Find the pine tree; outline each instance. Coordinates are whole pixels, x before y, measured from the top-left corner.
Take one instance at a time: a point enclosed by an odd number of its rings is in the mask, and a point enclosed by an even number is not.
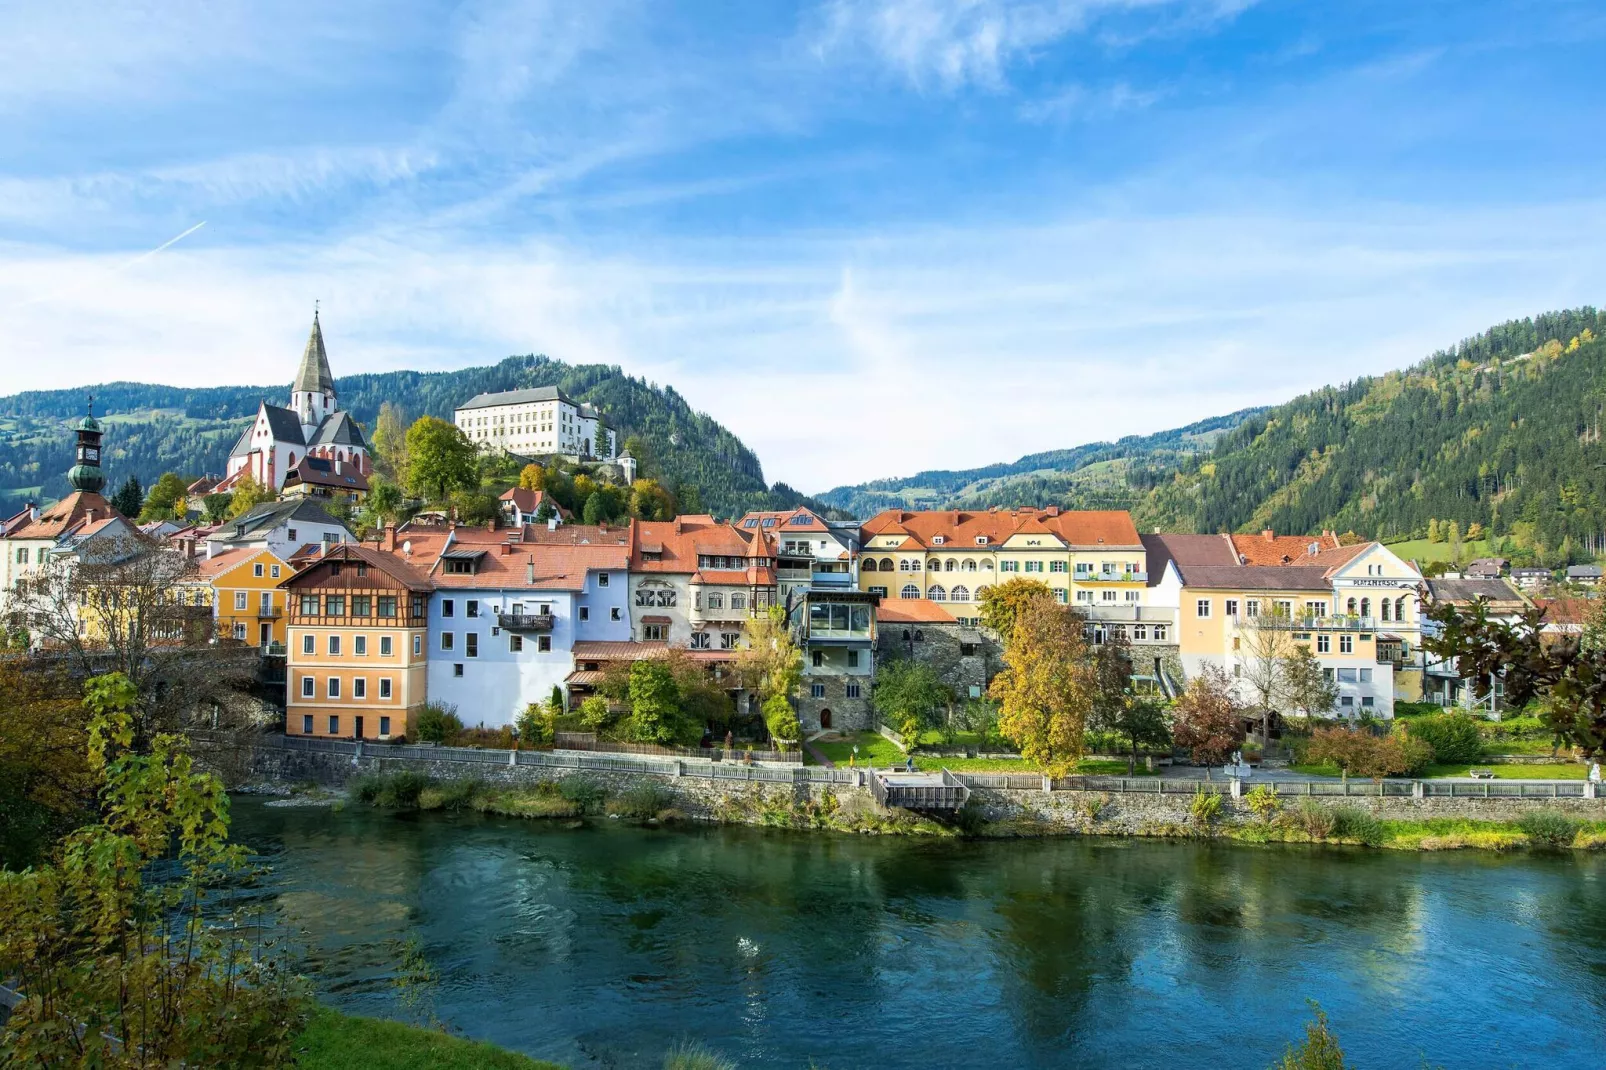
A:
[[[122,516],[131,518],[138,517],[142,510],[145,495],[140,481],[132,475],[124,480],[112,497],[110,503]]]

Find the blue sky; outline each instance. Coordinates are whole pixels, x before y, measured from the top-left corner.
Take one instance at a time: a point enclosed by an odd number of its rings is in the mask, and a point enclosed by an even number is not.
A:
[[[532,351],[575,362],[604,361],[678,390],[753,445],[771,477],[811,490],[929,467],[965,466],[1178,424],[1400,365],[1505,318],[1602,300],[1606,9],[1597,3],[1281,3],[1268,0],[825,0],[813,3],[508,0],[468,3],[12,0],[0,19],[0,392],[122,378],[197,384],[288,381],[318,298],[336,371],[459,367]]]

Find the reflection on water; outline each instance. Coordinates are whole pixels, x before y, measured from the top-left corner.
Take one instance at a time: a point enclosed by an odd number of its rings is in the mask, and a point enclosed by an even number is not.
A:
[[[395,1014],[395,948],[414,935],[442,977],[435,1012],[461,1032],[575,1067],[655,1067],[676,1039],[695,1037],[746,1065],[851,1067],[1262,1067],[1300,1032],[1308,998],[1320,1000],[1357,1066],[1596,1066],[1606,1045],[1606,859],[1587,856],[1511,857],[1103,840],[948,843],[721,828],[639,830],[608,823],[571,830],[554,824],[463,816],[273,809],[238,799],[236,833],[276,867],[267,884],[289,923],[304,931],[310,969],[329,1000],[356,1013]]]

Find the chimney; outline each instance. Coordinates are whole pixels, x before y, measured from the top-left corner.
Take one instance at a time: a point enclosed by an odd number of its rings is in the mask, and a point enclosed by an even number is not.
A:
[[[512,548],[511,544],[504,542],[501,546],[501,556],[507,556],[511,555]]]
[[[676,535],[682,534],[682,519],[678,514],[674,519],[674,526],[673,530]]]
[[[381,547],[386,552],[394,553],[396,549],[396,526],[394,522],[390,522],[385,524],[383,531]]]
[[[1272,542],[1275,537],[1274,529],[1269,528],[1265,528],[1262,533],[1263,539],[1267,542]]]
[[[535,582],[535,570],[533,560],[533,555],[530,555],[527,560],[526,575],[526,583],[532,587]]]
[[[494,533],[496,529],[496,522],[494,518],[487,522],[486,528],[488,532]]]
[[[39,508],[37,503],[31,501],[25,504],[29,514],[30,522],[37,521],[39,514]]]
[[[547,529],[550,531],[556,531],[559,525],[559,517],[555,514],[547,520]]]
[[[92,507],[85,510],[85,520],[86,526],[94,524],[95,519],[95,511]]]

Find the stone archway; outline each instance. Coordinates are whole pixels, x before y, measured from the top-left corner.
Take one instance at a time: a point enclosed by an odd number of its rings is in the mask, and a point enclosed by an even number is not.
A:
[[[820,712],[819,718],[820,722],[820,726],[822,730],[829,729],[832,727],[832,711],[828,708],[823,708]]]

